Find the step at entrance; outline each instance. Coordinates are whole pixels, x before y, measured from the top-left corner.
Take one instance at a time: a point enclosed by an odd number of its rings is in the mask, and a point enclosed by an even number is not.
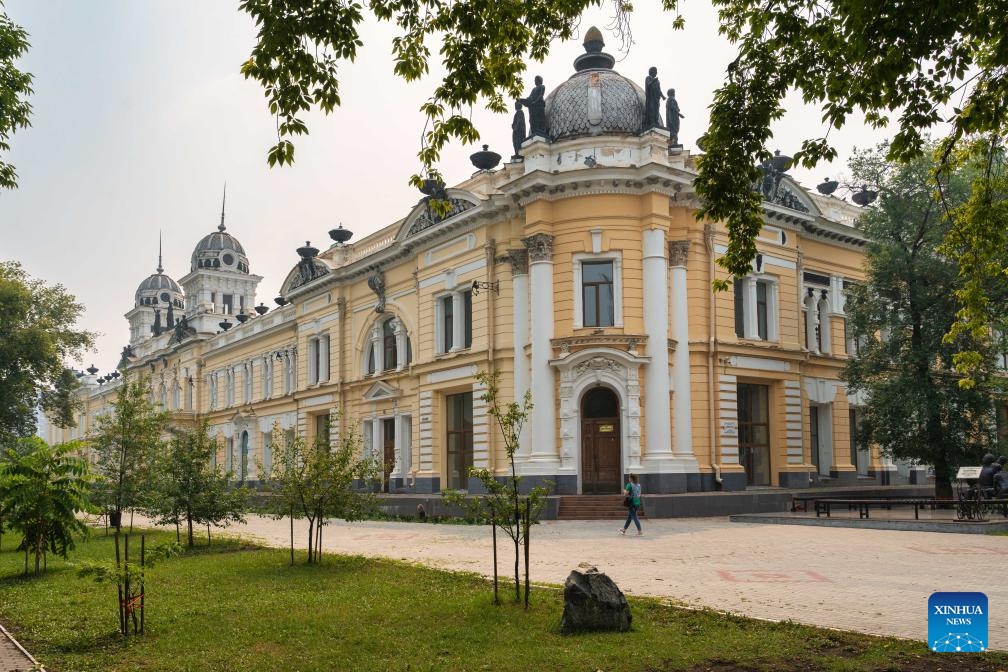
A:
[[[616,495],[573,495],[560,497],[557,519],[562,520],[599,520],[608,519],[616,521],[624,521],[628,511],[623,505],[623,495]],[[639,510],[638,515],[643,518],[643,512]]]

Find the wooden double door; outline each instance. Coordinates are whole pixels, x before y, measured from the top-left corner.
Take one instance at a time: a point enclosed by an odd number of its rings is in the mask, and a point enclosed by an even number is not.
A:
[[[586,494],[609,494],[619,492],[622,486],[621,437],[619,402],[614,392],[606,388],[591,389],[583,398],[581,411],[581,458],[582,492]]]

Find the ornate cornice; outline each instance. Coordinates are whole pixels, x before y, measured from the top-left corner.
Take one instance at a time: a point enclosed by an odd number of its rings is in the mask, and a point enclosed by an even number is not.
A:
[[[543,233],[539,233],[522,239],[522,243],[527,247],[529,262],[551,261],[552,253],[553,236]]]
[[[559,349],[561,358],[571,352],[573,347],[598,346],[605,346],[625,349],[634,355],[637,348],[645,346],[648,337],[644,335],[600,334],[591,334],[591,335],[555,338],[550,341],[553,348]]]
[[[688,256],[691,240],[678,240],[668,242],[669,256],[669,263],[671,267],[687,267]]]

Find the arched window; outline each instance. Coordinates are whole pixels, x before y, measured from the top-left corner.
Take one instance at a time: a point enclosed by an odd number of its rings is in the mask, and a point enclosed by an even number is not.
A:
[[[384,321],[382,326],[383,344],[383,370],[387,371],[396,368],[397,364],[397,341],[395,319],[391,318]]]
[[[410,341],[403,322],[397,316],[391,316],[374,323],[368,333],[368,337],[363,346],[361,364],[362,374],[368,376],[390,371],[402,371],[412,360],[412,351]]]

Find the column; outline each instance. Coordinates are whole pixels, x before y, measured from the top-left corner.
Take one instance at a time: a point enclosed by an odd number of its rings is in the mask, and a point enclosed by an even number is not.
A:
[[[509,249],[508,254],[512,272],[513,338],[514,347],[513,366],[515,401],[521,405],[525,393],[529,388],[529,372],[525,349],[528,342],[529,262],[527,249]],[[530,454],[531,438],[531,427],[526,427],[519,438],[519,453],[525,455]]]
[[[377,416],[372,419],[372,451],[370,457],[374,458],[377,457],[379,461],[384,460],[384,439],[382,431],[382,422]]]
[[[393,318],[393,327],[396,345],[396,352],[397,364],[396,371],[402,371],[406,365],[406,336],[405,329],[401,321],[397,318]]]
[[[529,285],[536,288],[535,301],[531,302],[530,320],[531,354],[530,378],[533,404],[530,433],[535,439],[532,443],[530,462],[549,462],[554,466],[559,464],[556,442],[556,386],[554,382],[554,373],[550,364],[554,323],[552,245],[554,237],[541,233],[521,239],[529,255]]]
[[[643,231],[644,328],[647,336],[646,353],[650,360],[647,369],[645,385],[645,433],[644,458],[670,456],[673,450],[670,425],[668,333],[669,327],[669,310],[668,281],[664,248],[665,233],[661,228]]]

